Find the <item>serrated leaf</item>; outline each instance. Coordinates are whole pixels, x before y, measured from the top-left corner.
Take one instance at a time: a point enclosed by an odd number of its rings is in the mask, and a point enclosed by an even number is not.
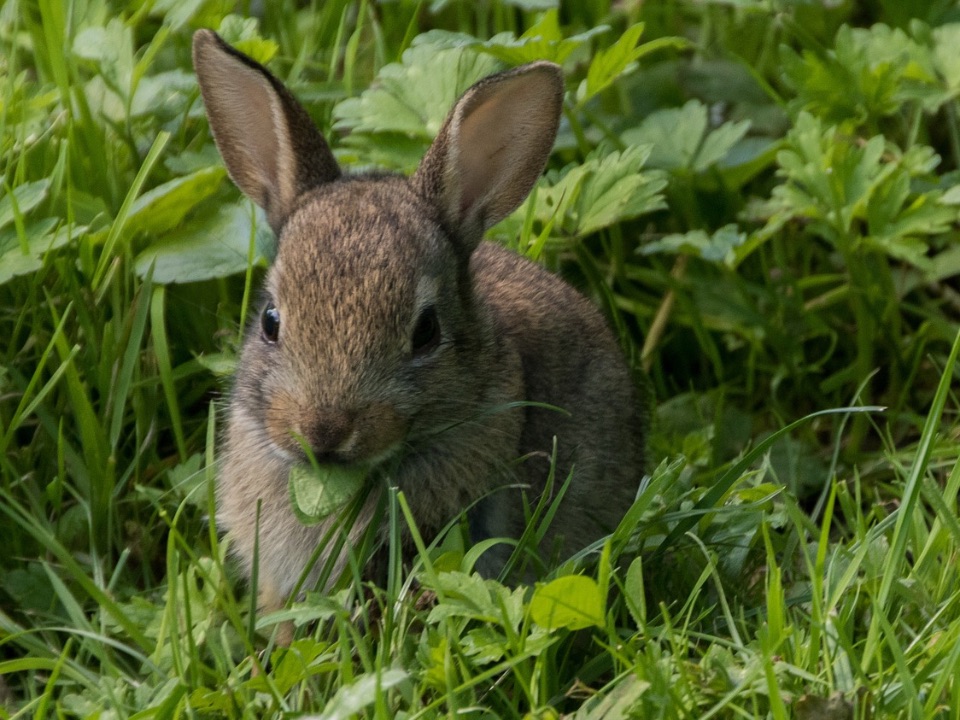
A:
[[[557,9],[546,11],[537,22],[518,38],[509,33],[502,33],[487,41],[476,44],[477,49],[493,56],[511,65],[518,65],[538,60],[548,60],[562,65],[572,53],[596,36],[607,32],[610,28],[605,25],[596,26],[576,35],[565,37],[560,27]]]
[[[785,46],[781,50],[781,64],[786,82],[797,91],[797,99],[794,104],[830,121],[852,120],[858,123],[899,113],[905,101],[918,101],[930,112],[949,98],[937,81],[932,54],[902,30],[875,23],[871,28],[854,28],[844,25],[838,31],[832,49],[825,52],[805,51],[800,54]]]
[[[364,468],[345,467],[329,465],[297,465],[290,470],[288,481],[288,487],[294,511],[300,521],[305,524],[315,524],[323,520],[342,508],[361,490],[368,472]]]
[[[750,121],[727,122],[714,130],[708,130],[708,108],[698,100],[691,100],[680,108],[670,108],[652,112],[639,126],[624,131],[621,137],[624,142],[631,145],[650,144],[652,149],[648,163],[653,167],[674,171],[683,170],[700,173],[723,161],[737,143],[744,137],[750,126]]]
[[[274,56],[279,48],[276,42],[262,37],[259,30],[259,20],[255,18],[246,18],[235,14],[231,14],[224,17],[220,24],[218,32],[226,42],[242,52],[248,55],[261,64],[267,64]]]
[[[600,589],[595,580],[589,577],[572,575],[562,577],[537,587],[531,600],[529,608],[532,619],[543,628],[552,630],[559,629],[577,630],[592,626],[601,626],[604,622],[604,608]]]
[[[747,238],[746,233],[739,231],[736,225],[730,224],[719,229],[711,235],[702,230],[696,230],[681,234],[672,234],[642,246],[640,250],[645,255],[660,253],[683,254],[694,256],[716,263],[723,263],[731,267],[737,263],[736,248],[744,244]]]
[[[186,223],[145,248],[136,258],[135,270],[143,278],[154,266],[153,281],[161,284],[184,283],[223,277],[245,271],[248,263],[248,252],[251,234],[255,232],[254,263],[265,263],[274,241],[262,217],[254,227],[251,221],[251,205],[244,204],[223,206],[215,213]]]
[[[396,132],[429,141],[437,134],[444,119],[456,100],[467,88],[480,79],[496,71],[500,67],[494,59],[471,51],[465,47],[440,47],[416,41],[413,46],[404,52],[401,63],[393,63],[383,67],[371,87],[364,91],[359,98],[349,98],[334,107],[335,129],[359,133],[373,133]]]
[[[747,133],[751,124],[749,120],[735,122],[726,122],[710,132],[705,136],[694,160],[692,170],[697,173],[704,172],[726,159],[733,148]]]
[[[603,91],[627,69],[634,62],[640,53],[636,46],[644,30],[645,23],[637,23],[628,28],[615,43],[609,47],[599,51],[592,58],[583,87],[583,92],[578,94],[578,102],[583,103]]]
[[[666,185],[666,180],[657,172],[641,172],[649,152],[649,147],[632,146],[621,152],[615,151],[605,154],[603,149],[592,152],[581,165],[569,166],[559,174],[549,173],[546,184],[538,187],[534,202],[536,219],[545,224],[555,220],[557,230],[570,236],[581,237],[616,223],[665,207],[661,191]],[[525,212],[525,207],[520,207],[519,213]]]
[[[809,113],[801,113],[777,157],[784,182],[774,188],[770,199],[750,210],[767,218],[767,226],[755,234],[756,244],[772,236],[788,221],[795,218],[805,219],[808,231],[849,252],[853,242],[932,272],[929,237],[948,232],[958,220],[958,212],[950,197],[946,203],[939,188],[918,194],[914,188],[914,178],[924,178],[936,168],[940,159],[930,148],[916,144],[904,153],[879,135],[864,141],[844,135],[834,127],[826,127]],[[853,223],[865,223],[867,231],[862,231]]]
[[[143,194],[134,202],[127,220],[126,231],[131,234],[141,232],[160,234],[179,225],[187,214],[198,204],[217,191],[226,173],[223,167],[216,166],[203,169],[160,185]]]

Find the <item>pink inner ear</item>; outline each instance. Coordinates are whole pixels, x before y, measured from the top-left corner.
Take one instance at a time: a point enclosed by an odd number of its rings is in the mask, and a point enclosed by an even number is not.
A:
[[[497,222],[521,203],[542,171],[553,144],[559,114],[558,87],[553,78],[538,70],[515,76],[481,89],[463,109],[456,133],[456,174],[459,181],[459,213],[462,221],[479,220],[485,228]]]
[[[278,120],[271,102],[271,89],[266,80],[258,72],[225,55],[218,64],[212,63],[206,70],[212,80],[207,86],[207,91],[211,96],[208,108],[221,149],[231,171],[240,187],[263,206],[271,192],[275,192],[279,184],[278,169],[281,154],[275,124]]]
[[[510,116],[514,99],[511,92],[503,92],[495,95],[478,104],[461,122],[459,129],[459,157],[461,187],[460,210],[463,217],[493,188],[505,173],[504,163],[509,162],[511,145],[515,142],[513,135],[513,123]]]

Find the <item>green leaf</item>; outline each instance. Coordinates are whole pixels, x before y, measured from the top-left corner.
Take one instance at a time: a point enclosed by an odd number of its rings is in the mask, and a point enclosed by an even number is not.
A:
[[[960,53],[956,52],[960,44],[960,23],[951,23],[935,28],[932,33],[934,43],[933,54],[933,62],[938,73],[945,83],[948,90],[954,93],[960,90]]]
[[[846,136],[833,127],[826,127],[810,114],[802,113],[777,157],[784,182],[774,188],[770,200],[760,206],[769,218],[767,226],[759,235],[771,235],[789,219],[802,218],[808,222],[810,231],[845,249],[859,234],[854,227],[855,221],[866,222],[865,245],[880,250],[890,256],[927,268],[928,237],[947,232],[959,216],[949,197],[944,203],[939,189],[917,195],[912,188],[912,179],[924,177],[936,168],[940,158],[929,148],[918,144],[903,153],[879,135],[862,142]]]
[[[25,229],[24,237],[20,239],[14,227],[0,233],[0,286],[13,278],[34,272],[42,266],[44,254],[67,244],[87,230],[84,226],[75,227],[70,230],[61,225],[57,218],[47,218],[28,225]]]
[[[132,28],[127,26],[123,20],[115,17],[104,26],[89,26],[79,31],[74,38],[72,50],[74,56],[96,66],[106,87],[121,98],[126,99],[131,89],[135,63]]]
[[[15,220],[16,214],[23,216],[28,214],[46,199],[50,184],[49,178],[37,181],[25,183],[14,188],[12,193],[5,193],[0,199],[0,229],[4,228]]]
[[[356,133],[374,133],[397,132],[429,142],[437,133],[448,112],[458,97],[472,84],[501,68],[494,59],[472,51],[465,46],[447,47],[418,38],[411,47],[403,53],[402,62],[386,65],[380,71],[374,83],[357,98],[348,98],[334,108],[334,129]]]
[[[648,163],[653,167],[674,171],[680,170],[702,173],[724,160],[734,147],[745,135],[750,127],[750,121],[728,122],[713,130],[708,130],[708,110],[704,104],[692,99],[681,108],[670,108],[653,112],[638,126],[624,131],[620,137],[627,145],[642,145],[649,144],[652,148]]]
[[[641,246],[640,252],[646,255],[659,253],[684,254],[702,258],[711,262],[722,263],[730,267],[735,266],[737,261],[736,248],[744,244],[747,238],[746,233],[740,231],[736,225],[728,224],[710,235],[702,230],[695,230],[682,234],[672,234]]]
[[[781,48],[781,64],[786,82],[795,89],[797,96],[794,105],[831,121],[851,120],[859,124],[900,113],[904,102],[916,101],[932,112],[949,98],[938,82],[931,52],[901,30],[876,23],[869,28],[853,28],[843,25],[836,34],[834,49],[824,52],[807,50],[800,54],[785,46]]]
[[[626,572],[624,580],[624,591],[627,602],[627,607],[637,627],[642,629],[646,623],[645,612],[645,589],[643,577],[643,565],[642,558],[636,557],[630,564]]]
[[[615,151],[605,154],[603,149],[592,152],[581,165],[568,166],[560,173],[548,173],[546,184],[538,187],[534,200],[536,219],[545,224],[556,219],[556,229],[570,236],[581,237],[622,221],[666,207],[661,192],[666,185],[666,179],[660,173],[641,170],[650,151],[648,147],[632,146],[621,152]],[[521,215],[527,210],[524,205],[518,211]]]
[[[325,707],[321,716],[324,720],[347,720],[354,717],[363,710],[376,702],[379,697],[386,691],[406,681],[408,677],[408,673],[400,669],[387,669],[375,673],[363,675],[350,684],[341,686]]]
[[[604,622],[604,608],[599,586],[591,577],[572,575],[559,578],[545,585],[538,586],[530,602],[531,617],[537,624],[546,629],[565,629],[574,630],[594,626],[602,626]]]
[[[328,465],[297,465],[292,468],[287,481],[294,511],[303,524],[316,524],[345,506],[361,490],[368,471],[363,468],[351,468]]]
[[[543,13],[539,21],[530,27],[524,34],[517,38],[511,33],[502,33],[485,42],[480,42],[476,45],[477,49],[494,56],[506,63],[513,65],[518,65],[538,60],[548,60],[562,65],[571,54],[596,36],[608,32],[610,28],[605,25],[596,26],[576,35],[565,37],[560,27],[557,10],[553,9]]]
[[[652,683],[646,680],[642,680],[632,673],[628,673],[625,677],[615,683],[604,692],[594,695],[585,701],[581,707],[573,714],[569,716],[570,720],[619,720],[625,718],[644,717],[636,713],[640,700],[652,688]]]
[[[255,263],[265,263],[274,242],[264,220],[260,220],[254,225],[251,220],[251,206],[245,202],[238,205],[223,206],[215,213],[186,223],[143,250],[135,260],[135,270],[143,278],[154,265],[153,281],[161,284],[184,283],[223,277],[245,271],[247,267],[249,244],[253,235],[255,244]]]
[[[186,215],[198,204],[217,191],[226,173],[222,166],[203,168],[187,176],[177,178],[152,189],[142,195],[134,202],[127,220],[126,230],[130,233],[144,232],[154,234],[160,234],[178,226]]]
[[[220,24],[218,31],[221,36],[226,42],[242,52],[248,55],[258,62],[265,65],[274,57],[279,48],[278,44],[273,40],[265,39],[260,35],[258,18],[246,18],[239,15],[231,14],[224,17]]]
[[[636,59],[640,54],[636,47],[645,27],[644,23],[637,23],[627,29],[613,45],[596,53],[592,59],[582,89],[582,93],[578,91],[578,100],[581,104],[598,94],[605,89],[625,71]]]

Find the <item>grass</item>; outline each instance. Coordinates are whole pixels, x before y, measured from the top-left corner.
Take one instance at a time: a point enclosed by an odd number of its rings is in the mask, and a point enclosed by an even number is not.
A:
[[[553,718],[954,718],[960,713],[960,624],[956,366],[960,343],[956,281],[960,144],[956,133],[960,12],[951,2],[816,4],[785,2],[564,2],[556,15],[529,1],[265,3],[257,16],[246,4],[8,1],[0,17],[0,511],[0,718],[402,717]],[[560,139],[535,197],[490,234],[568,278],[603,306],[635,365],[647,369],[657,404],[649,473],[619,528],[608,539],[529,586],[507,586],[469,574],[480,548],[463,548],[456,527],[411,570],[393,566],[384,588],[362,583],[358,559],[329,595],[313,593],[272,617],[259,619],[212,520],[216,438],[241,330],[272,245],[263,221],[227,181],[210,139],[189,61],[190,34],[209,26],[271,66],[306,103],[346,166],[412,170],[453,99],[443,94],[499,67],[545,56],[563,62],[568,90]],[[383,509],[395,537],[412,518],[397,493]],[[289,649],[274,646],[276,620],[293,620],[298,636]]]

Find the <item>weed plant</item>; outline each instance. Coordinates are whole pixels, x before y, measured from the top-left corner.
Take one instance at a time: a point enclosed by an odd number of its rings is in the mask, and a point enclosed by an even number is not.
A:
[[[0,642],[0,717],[33,718],[800,718],[960,718],[960,614],[957,397],[954,390],[960,339],[960,129],[960,6],[951,0],[807,2],[803,0],[494,0],[247,2],[220,0],[9,0],[0,6]],[[410,569],[393,562],[385,587],[363,583],[358,560],[327,594],[312,590],[275,617],[256,618],[252,592],[237,579],[214,521],[215,443],[238,345],[274,242],[261,215],[230,184],[213,146],[190,65],[190,34],[207,26],[273,69],[306,104],[345,167],[412,171],[459,91],[495,70],[543,57],[563,64],[567,88],[561,132],[547,171],[528,201],[489,235],[562,274],[600,304],[656,399],[650,471],[612,536],[526,585],[504,585],[469,573],[482,547],[464,547],[457,524]],[[396,492],[382,509],[394,537],[413,520]],[[271,630],[276,620],[292,620],[298,632],[290,648],[275,648]],[[534,507],[518,563],[551,512]]]

